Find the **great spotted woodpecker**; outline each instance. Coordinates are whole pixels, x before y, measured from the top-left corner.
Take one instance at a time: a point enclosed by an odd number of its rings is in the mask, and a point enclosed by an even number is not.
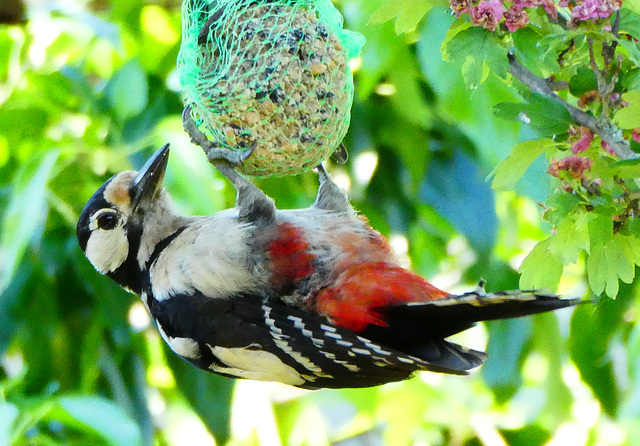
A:
[[[237,206],[208,217],[184,217],[173,212],[168,193],[161,187],[169,154],[168,144],[156,152],[139,173],[128,171],[117,174],[100,187],[82,211],[77,228],[78,243],[96,269],[140,297],[157,323],[158,330],[174,352],[199,367],[229,377],[281,382],[307,389],[374,386],[407,378],[420,369],[461,375],[485,361],[486,354],[444,340],[449,336],[472,327],[476,321],[517,317],[571,306],[578,302],[535,291],[511,291],[487,294],[481,289],[461,295],[450,295],[399,265],[385,238],[355,212],[344,195],[320,167],[320,187],[314,206],[300,210],[276,210],[272,200],[223,162],[217,166],[237,188]]]

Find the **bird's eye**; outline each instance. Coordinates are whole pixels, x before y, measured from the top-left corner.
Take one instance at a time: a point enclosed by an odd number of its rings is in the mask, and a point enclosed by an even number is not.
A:
[[[106,212],[101,215],[97,217],[96,221],[97,221],[98,228],[105,230],[111,230],[115,228],[118,222],[118,218],[115,212]]]

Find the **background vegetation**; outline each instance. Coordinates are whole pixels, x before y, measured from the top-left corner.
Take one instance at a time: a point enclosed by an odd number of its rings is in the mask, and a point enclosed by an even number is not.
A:
[[[348,27],[367,36],[367,46],[354,64],[357,94],[346,144],[352,157],[346,166],[329,165],[332,175],[349,193],[355,206],[385,235],[410,267],[449,291],[465,291],[484,278],[490,290],[535,286],[599,300],[574,311],[482,325],[461,336],[460,343],[490,351],[491,360],[470,378],[423,373],[412,380],[371,389],[305,392],[276,384],[234,381],[198,371],[169,353],[139,301],[94,271],[75,242],[75,222],[85,202],[102,182],[118,171],[138,167],[160,145],[170,141],[173,150],[165,183],[183,212],[209,214],[233,205],[234,191],[206,162],[201,150],[191,145],[181,127],[182,104],[174,66],[180,41],[180,5],[178,0],[72,0],[29,3],[25,22],[0,24],[0,445],[272,444],[303,445],[640,445],[640,310],[635,271],[639,259],[636,130],[640,125],[640,48],[640,10],[636,1],[626,0],[619,16],[573,18],[577,5],[565,1],[556,20],[536,1],[529,2],[529,26],[521,20],[515,33],[489,13],[479,18],[461,9],[457,20],[446,4],[424,0],[337,0]],[[317,184],[313,172],[301,176],[257,182],[282,208],[307,206],[313,200]],[[534,81],[552,76],[565,106]],[[507,58],[507,50],[517,56],[517,64]]]

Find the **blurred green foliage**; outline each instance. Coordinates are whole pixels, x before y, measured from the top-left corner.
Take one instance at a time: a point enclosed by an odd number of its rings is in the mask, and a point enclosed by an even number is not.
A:
[[[629,233],[612,239],[602,229],[607,224],[570,213],[579,204],[546,171],[544,156],[553,146],[551,135],[567,128],[565,112],[541,98],[527,97],[500,78],[507,70],[496,56],[507,52],[498,44],[478,47],[478,39],[496,39],[478,28],[459,27],[456,40],[448,31],[455,20],[438,1],[343,0],[338,3],[350,28],[367,36],[367,44],[355,65],[356,95],[351,128],[346,141],[352,159],[346,166],[328,166],[335,179],[348,189],[355,206],[386,236],[416,271],[451,291],[467,289],[486,278],[489,289],[518,288],[520,278],[515,269],[523,260],[524,285],[545,285],[573,296],[585,294],[588,286],[619,298],[579,307],[576,311],[487,324],[460,336],[461,343],[482,349],[487,342],[491,360],[470,378],[424,373],[414,379],[371,389],[307,392],[269,383],[238,382],[203,372],[176,358],[165,346],[137,300],[94,271],[77,246],[74,229],[81,208],[98,186],[117,171],[139,167],[156,147],[170,141],[173,150],[165,183],[183,212],[209,214],[233,205],[234,191],[206,162],[201,150],[191,145],[181,126],[182,105],[175,66],[180,37],[180,5],[175,1],[115,0],[48,4],[29,9],[26,23],[0,27],[0,445],[173,444],[270,444],[587,445],[634,445],[640,443],[640,312],[637,283],[630,283],[635,271],[618,253],[627,249]],[[316,179],[312,174],[257,182],[282,208],[308,206],[315,196]],[[513,44],[539,63],[534,72],[540,75],[556,61],[539,51],[523,28]],[[576,94],[590,88],[588,71],[578,71],[570,86]],[[634,128],[635,106],[619,111],[617,121],[623,128]],[[544,222],[536,202],[547,199],[555,213]],[[601,248],[587,259],[585,240],[602,238]],[[531,127],[513,119],[523,106],[531,118]],[[623,162],[615,168],[636,176],[637,165]],[[624,263],[614,278],[606,267],[614,259]],[[493,171],[493,190],[484,180]],[[550,138],[530,144],[536,134]]]

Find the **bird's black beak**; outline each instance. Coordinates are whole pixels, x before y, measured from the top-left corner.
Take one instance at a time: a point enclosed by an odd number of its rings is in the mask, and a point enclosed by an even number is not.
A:
[[[166,144],[149,158],[134,180],[130,191],[132,200],[132,209],[134,214],[138,210],[139,206],[150,203],[157,195],[161,189],[168,161],[169,153],[169,144]]]

